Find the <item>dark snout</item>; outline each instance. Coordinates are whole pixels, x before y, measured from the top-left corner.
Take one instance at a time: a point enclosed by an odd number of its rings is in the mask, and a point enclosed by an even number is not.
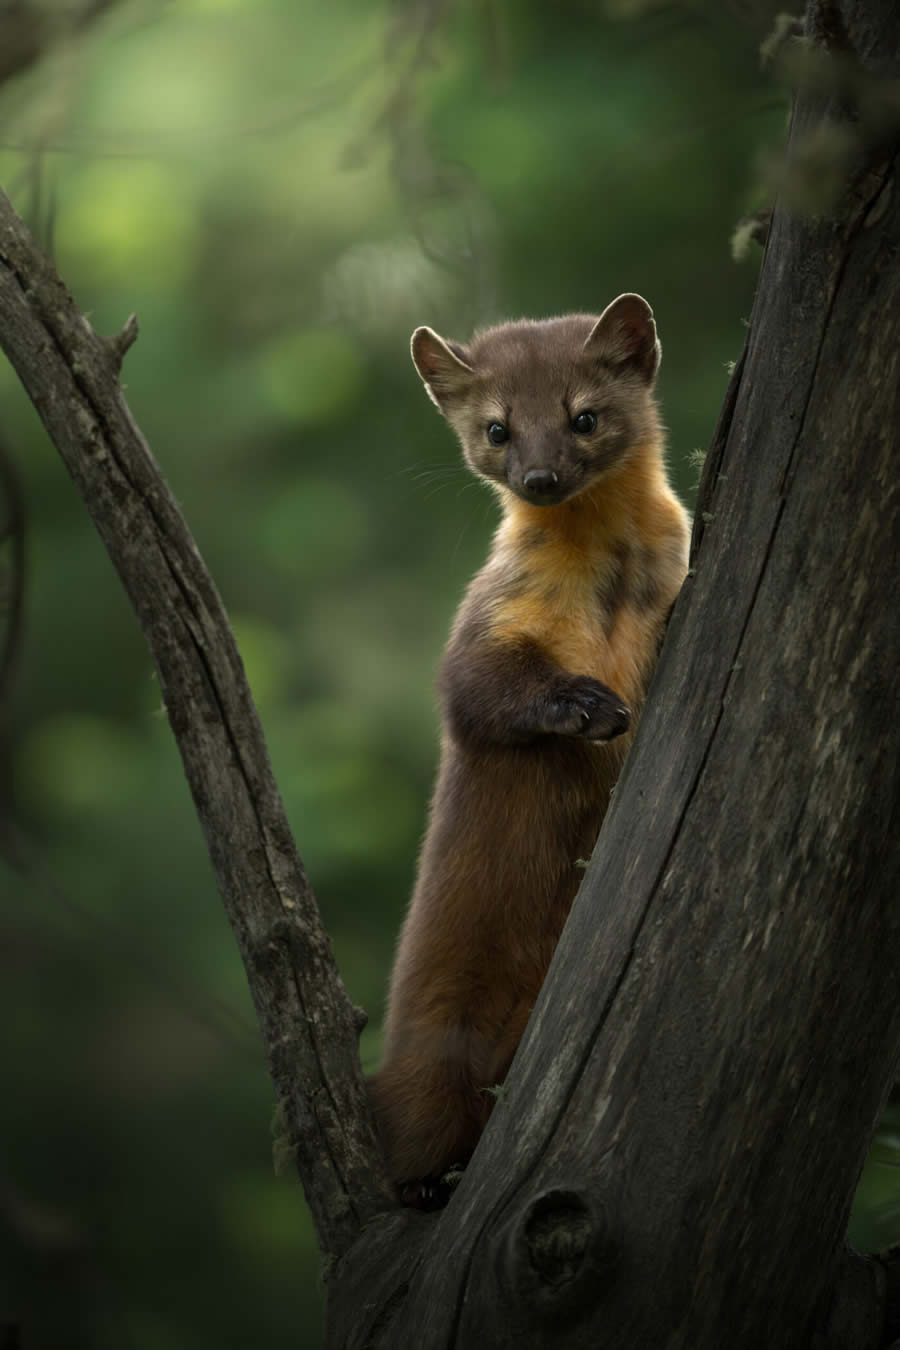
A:
[[[524,475],[523,484],[525,489],[529,496],[537,498],[546,496],[553,493],[558,488],[559,476],[555,471],[550,469],[531,469]]]
[[[508,466],[507,479],[510,488],[522,499],[536,505],[550,505],[557,504],[571,494],[572,486],[566,479],[566,474],[558,464],[554,467],[547,461],[551,458],[548,456],[512,463]]]

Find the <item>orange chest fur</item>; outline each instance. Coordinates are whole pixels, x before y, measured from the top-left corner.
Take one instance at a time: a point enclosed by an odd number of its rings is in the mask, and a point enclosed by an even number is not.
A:
[[[515,592],[499,601],[492,612],[492,634],[499,642],[525,636],[537,642],[552,660],[570,673],[589,675],[602,681],[632,704],[639,703],[644,691],[647,671],[655,653],[661,618],[660,605],[637,604],[637,594],[648,578],[638,575],[634,558],[627,559],[622,546],[596,547],[587,552],[569,541],[552,537],[533,547],[520,559],[519,582]]]

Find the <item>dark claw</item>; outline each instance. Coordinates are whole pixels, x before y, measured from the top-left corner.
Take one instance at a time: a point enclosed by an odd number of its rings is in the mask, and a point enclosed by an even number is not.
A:
[[[630,712],[623,704],[619,695],[597,680],[584,676],[561,680],[552,690],[548,702],[546,718],[542,729],[547,733],[581,737],[592,740],[607,741],[626,732],[630,725]]]
[[[400,1183],[398,1187],[401,1203],[405,1206],[428,1212],[432,1212],[444,1208],[462,1177],[465,1165],[461,1163],[452,1166],[439,1176],[432,1176],[419,1180]]]
[[[401,1184],[398,1189],[402,1205],[427,1212],[432,1212],[444,1208],[450,1199],[451,1189],[439,1178],[432,1177]]]

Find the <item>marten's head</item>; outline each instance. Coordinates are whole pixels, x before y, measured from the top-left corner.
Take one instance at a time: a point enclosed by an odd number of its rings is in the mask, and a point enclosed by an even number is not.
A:
[[[634,450],[658,438],[659,428],[652,390],[661,355],[652,310],[644,299],[635,294],[623,294],[598,317],[578,314],[540,321],[524,320],[507,323],[479,332],[465,345],[447,341],[426,326],[415,329],[411,344],[413,360],[429,394],[459,436],[467,460],[473,471],[535,505],[555,505],[583,491],[602,475],[623,464]]]

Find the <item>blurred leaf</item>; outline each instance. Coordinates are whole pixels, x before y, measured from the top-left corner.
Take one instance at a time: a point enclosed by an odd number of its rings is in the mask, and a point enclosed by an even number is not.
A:
[[[220,1188],[218,1199],[223,1227],[230,1241],[239,1251],[242,1260],[252,1264],[267,1283],[294,1277],[299,1257],[315,1260],[317,1251],[312,1225],[297,1178],[254,1171],[236,1175]]]
[[[101,718],[72,715],[40,722],[24,743],[19,754],[20,781],[27,796],[38,809],[63,817],[84,812],[98,812],[134,799],[141,789],[144,775],[141,742],[129,728]]]
[[[354,418],[354,407],[363,389],[364,365],[360,348],[348,334],[332,330],[311,330],[291,333],[272,342],[260,357],[263,381],[275,407],[294,423],[311,424],[327,422],[338,417]]]
[[[849,1239],[853,1245],[864,1251],[878,1251],[900,1241],[900,1106],[891,1106],[886,1110],[878,1129],[857,1190],[849,1225]]]
[[[347,569],[360,563],[369,539],[369,524],[364,507],[351,483],[322,477],[316,465],[311,473],[298,452],[295,476],[276,496],[272,496],[262,521],[259,541],[267,562],[297,579],[320,576],[324,566],[334,579]]]
[[[177,176],[167,168],[149,161],[113,161],[84,165],[76,177],[67,178],[65,207],[58,228],[59,255],[70,265],[86,267],[95,286],[120,283],[129,271],[152,269],[155,286],[176,292],[190,265],[196,225],[192,203],[183,192]]]
[[[285,636],[272,626],[255,617],[243,615],[231,615],[231,621],[255,703],[261,711],[286,696],[291,672],[291,656]]]

